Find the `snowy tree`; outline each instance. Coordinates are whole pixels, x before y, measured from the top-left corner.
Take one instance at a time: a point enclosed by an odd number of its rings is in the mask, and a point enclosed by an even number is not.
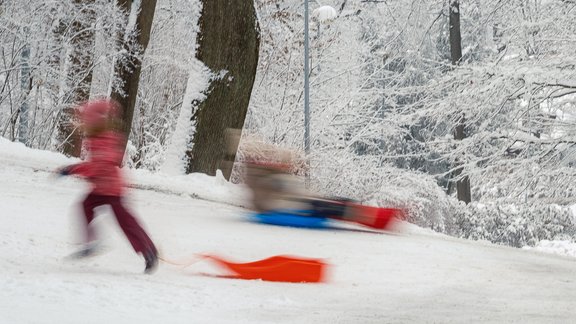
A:
[[[0,93],[0,135],[13,140],[21,136],[15,126],[19,120],[28,120],[27,144],[33,147],[55,149],[61,151],[68,151],[67,145],[71,128],[69,117],[70,108],[85,99],[93,82],[99,82],[103,75],[94,75],[93,71],[106,62],[111,53],[101,49],[109,44],[105,41],[93,46],[92,34],[97,39],[109,39],[111,27],[124,15],[110,0],[95,0],[93,1],[58,2],[32,1],[5,1],[2,6],[1,25],[5,27],[0,32],[0,42],[2,61]],[[27,61],[30,68],[28,91],[18,86],[21,80],[19,73],[22,62],[20,53],[28,47],[31,52]],[[20,108],[24,102],[30,107],[24,115],[20,115]]]
[[[225,159],[226,129],[242,129],[252,91],[258,59],[260,38],[258,22],[253,1],[242,0],[234,2],[232,7],[228,1],[220,0],[204,0],[200,21],[200,30],[197,58],[205,64],[212,72],[210,86],[206,94],[206,99],[199,103],[192,120],[196,128],[192,139],[193,147],[189,152],[190,160],[187,172],[202,172],[207,174],[214,175],[218,169],[222,170],[226,179],[230,178],[232,168],[230,163],[221,163]],[[234,156],[229,156],[228,161],[234,161]]]
[[[458,65],[462,58],[462,46],[460,22],[460,5],[458,0],[451,0],[449,6],[449,18],[450,40],[451,61],[453,65]],[[468,176],[459,177],[462,171],[462,168],[457,168],[453,175],[457,178],[456,182],[457,196],[459,200],[467,203],[471,203],[470,181]],[[462,115],[454,129],[454,138],[457,140],[463,140],[466,136],[464,131],[465,127],[465,115]]]
[[[67,49],[66,62],[66,89],[69,89],[70,95],[64,99],[63,106],[60,117],[59,126],[60,145],[64,154],[71,156],[79,157],[81,150],[81,135],[76,126],[75,119],[75,109],[78,104],[89,100],[93,73],[93,63],[95,36],[95,32],[93,26],[96,20],[96,14],[93,0],[74,0],[71,10],[77,14],[72,17],[67,27],[70,31],[70,45]],[[61,21],[56,21],[56,25],[60,28]]]
[[[170,146],[173,141],[174,133],[181,131],[176,129],[177,120],[182,110],[189,110],[189,103],[183,99],[186,90],[187,80],[203,80],[203,76],[199,75],[201,70],[196,68],[199,64],[195,58],[197,25],[201,7],[199,1],[191,0],[158,1],[151,31],[150,39],[144,59],[140,78],[132,128],[130,136],[129,164],[139,168],[145,168],[151,170],[157,170],[169,159],[181,159],[177,156],[184,155],[187,146],[179,147],[180,153],[165,153],[175,148]],[[190,94],[193,98],[204,89],[200,86]],[[179,135],[186,141],[188,129]],[[172,162],[180,165],[180,160]]]
[[[131,12],[124,31],[119,33],[119,45],[123,48],[122,55],[116,58],[115,72],[119,78],[118,82],[112,90],[111,97],[119,103],[122,108],[122,130],[126,135],[130,134],[139,86],[142,63],[142,57],[148,45],[151,30],[156,7],[156,0],[119,0],[119,4],[122,9]],[[136,52],[130,52],[130,49],[136,49]],[[128,46],[132,42],[135,46]]]
[[[342,10],[328,30],[339,30],[326,44],[313,41],[311,106],[313,177],[315,187],[325,193],[340,194],[382,205],[408,206],[413,221],[454,233],[461,222],[454,221],[463,215],[475,217],[478,203],[464,208],[440,191],[429,190],[429,180],[437,181],[447,194],[450,181],[470,177],[472,198],[483,204],[527,204],[525,219],[534,219],[536,206],[569,202],[572,158],[570,131],[572,102],[571,55],[574,23],[569,19],[573,4],[560,1],[502,2],[481,3],[477,1],[461,3],[462,57],[458,66],[451,66],[448,1],[349,1],[337,3],[328,3]],[[262,57],[246,129],[283,146],[301,147],[303,133],[301,97],[302,89],[301,55],[302,7],[297,1],[260,1],[258,7],[264,27]],[[466,116],[463,132],[470,136],[461,140],[454,140],[455,126],[462,125],[462,116]],[[412,183],[410,191],[394,184]],[[462,170],[460,177],[453,178],[456,170]],[[341,48],[339,36],[347,42]],[[561,172],[562,180],[552,184]],[[558,210],[551,207],[551,218]],[[347,58],[350,65],[343,64],[342,58]],[[321,58],[329,62],[316,65]]]

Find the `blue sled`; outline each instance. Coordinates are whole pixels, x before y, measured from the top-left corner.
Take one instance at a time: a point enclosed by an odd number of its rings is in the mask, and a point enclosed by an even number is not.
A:
[[[302,228],[330,228],[330,220],[327,218],[314,216],[311,210],[276,210],[274,211],[269,211],[261,213],[253,213],[250,217],[252,221],[259,223],[283,226],[297,227]]]

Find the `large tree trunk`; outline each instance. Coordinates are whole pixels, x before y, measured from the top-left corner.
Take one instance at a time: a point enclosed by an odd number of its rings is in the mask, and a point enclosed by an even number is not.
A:
[[[67,87],[69,94],[64,100],[64,107],[60,117],[59,126],[59,135],[61,143],[61,149],[64,154],[70,156],[79,157],[81,152],[81,135],[74,122],[75,118],[75,107],[80,103],[89,100],[93,73],[93,54],[95,43],[95,39],[94,30],[92,26],[95,22],[96,18],[96,14],[93,9],[94,0],[74,0],[74,3],[79,10],[79,13],[71,23],[70,29],[72,37],[71,42],[72,49],[68,56],[69,68],[67,72]]]
[[[148,44],[156,6],[156,0],[118,0],[119,7],[129,12],[132,10],[138,10],[136,21],[134,27],[136,32],[136,36],[134,40],[140,51],[136,53],[130,53],[130,47],[123,31],[120,36],[123,42],[122,47],[128,52],[125,56],[116,60],[115,71],[115,77],[119,79],[118,86],[112,88],[111,98],[120,104],[122,111],[121,130],[127,139],[130,134],[137,96],[143,56]],[[133,8],[136,1],[140,4],[139,8]]]
[[[449,12],[450,10],[449,18],[450,38],[451,58],[452,64],[456,65],[459,64],[461,59],[462,59],[460,21],[460,15],[459,0],[449,0]],[[458,199],[467,203],[471,203],[471,194],[469,176],[465,176],[458,180],[457,181],[456,186]],[[464,131],[465,127],[465,116],[461,116],[455,128],[454,136],[456,140],[463,140],[466,136]],[[464,168],[460,167],[454,172],[454,176],[459,178]]]
[[[462,55],[460,19],[460,15],[459,0],[449,0],[449,8],[450,12],[449,15],[450,40],[451,58],[452,64],[456,65],[461,61]]]
[[[230,176],[237,147],[237,143],[226,143],[226,129],[242,129],[247,111],[254,81],[258,61],[260,38],[257,18],[253,0],[203,0],[203,8],[200,20],[199,46],[197,56],[214,74],[208,91],[206,100],[200,103],[192,120],[196,124],[192,150],[187,153],[191,158],[187,169],[187,173],[198,172],[214,175],[219,168],[227,180]],[[226,145],[232,145],[227,154]]]

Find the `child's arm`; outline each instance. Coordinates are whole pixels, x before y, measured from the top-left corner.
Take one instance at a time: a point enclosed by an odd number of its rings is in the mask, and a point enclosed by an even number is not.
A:
[[[75,164],[67,166],[62,168],[57,171],[61,176],[76,175],[78,175],[86,178],[90,178],[94,173],[94,169],[93,162],[83,162],[81,163]]]
[[[96,139],[94,138],[89,160],[81,163],[71,165],[57,171],[61,175],[77,175],[82,177],[89,178],[100,175],[105,174],[116,167],[120,167],[124,156],[122,136],[114,133],[107,133]]]

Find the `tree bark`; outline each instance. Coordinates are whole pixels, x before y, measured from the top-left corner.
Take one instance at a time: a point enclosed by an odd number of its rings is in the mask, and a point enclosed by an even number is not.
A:
[[[19,114],[18,141],[28,146],[29,108],[28,102],[29,98],[28,97],[32,87],[32,81],[30,73],[30,44],[26,43],[23,48],[21,54],[21,85],[22,97]]]
[[[449,12],[450,10],[449,18],[450,38],[451,60],[453,65],[458,65],[462,58],[460,22],[460,15],[459,0],[449,0]],[[465,176],[456,181],[457,199],[466,203],[471,203],[471,198],[470,181],[468,176]],[[462,140],[466,138],[465,129],[465,117],[463,114],[455,127],[454,138],[457,140]],[[463,171],[463,167],[459,167],[455,171],[453,175],[459,178]]]
[[[79,8],[79,13],[71,23],[71,44],[72,50],[67,59],[70,63],[67,78],[67,88],[70,93],[64,100],[64,106],[59,123],[59,136],[61,144],[61,150],[65,155],[70,156],[79,157],[81,152],[81,134],[75,125],[75,107],[79,104],[89,99],[93,73],[93,56],[95,41],[94,31],[92,26],[95,22],[96,18],[96,14],[92,7],[94,0],[74,0],[74,4]]]
[[[255,77],[258,60],[260,37],[256,12],[253,0],[203,0],[203,8],[200,20],[199,46],[197,56],[214,74],[205,100],[198,105],[196,112],[192,118],[196,131],[192,139],[193,147],[187,153],[190,158],[186,173],[197,172],[215,175],[217,170],[221,169],[225,178],[229,179],[238,144],[236,142],[228,143],[226,137],[227,129],[242,129],[247,111]]]
[[[457,65],[460,61],[462,57],[461,36],[460,19],[460,15],[459,0],[450,0],[449,11],[450,11],[449,16],[450,42],[451,56],[452,64]]]
[[[456,181],[456,186],[457,196],[458,200],[462,201],[468,204],[471,202],[471,196],[470,181],[468,176],[464,176],[464,177]],[[464,131],[465,125],[465,119],[463,115],[455,129],[454,136],[455,140],[462,140],[467,137]],[[456,177],[460,176],[463,170],[463,167],[459,167],[459,168],[455,170],[453,175]]]
[[[130,134],[137,96],[143,56],[150,39],[150,34],[156,6],[156,0],[141,0],[139,9],[134,28],[136,32],[135,43],[139,48],[139,51],[130,53],[129,40],[124,37],[125,33],[120,33],[121,37],[122,47],[126,50],[127,54],[123,57],[117,59],[115,67],[115,77],[120,80],[119,85],[112,88],[111,98],[119,103],[121,107],[121,122],[120,129],[127,139]],[[119,7],[129,12],[135,0],[118,0]]]

